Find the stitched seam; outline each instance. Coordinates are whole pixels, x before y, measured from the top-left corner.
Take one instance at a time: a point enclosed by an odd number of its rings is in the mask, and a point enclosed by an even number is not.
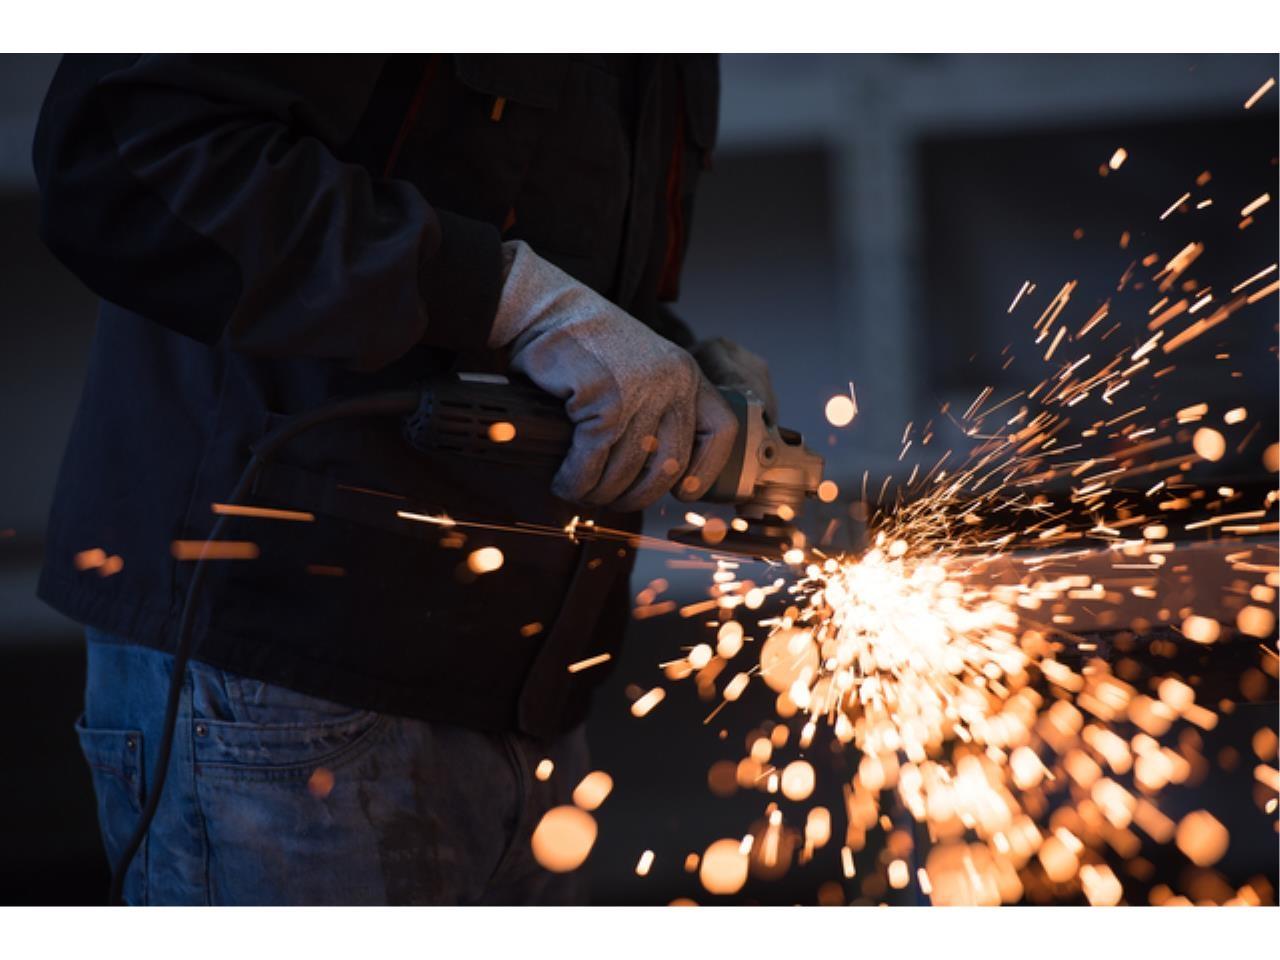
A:
[[[212,888],[210,842],[208,827],[197,779],[198,766],[195,759],[194,679],[189,665],[184,682],[188,694],[189,716],[186,725],[186,735],[190,761],[189,769],[184,771],[190,778],[190,787],[195,815],[199,825],[199,833],[201,852],[201,890],[203,905],[212,906]]]
[[[247,762],[223,761],[195,761],[195,767],[198,773],[212,775],[212,779],[233,779],[270,781],[294,778],[303,773],[311,774],[317,766],[326,766],[332,768],[352,760],[375,745],[380,735],[389,730],[388,715],[378,714],[373,724],[350,743],[315,758],[288,764],[259,764]]]

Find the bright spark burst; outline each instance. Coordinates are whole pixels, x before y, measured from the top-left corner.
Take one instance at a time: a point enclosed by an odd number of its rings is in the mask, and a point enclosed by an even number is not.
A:
[[[778,593],[786,609],[761,617],[762,640],[755,645],[738,620],[763,604],[758,585],[739,579],[739,564],[717,561],[710,609],[719,612],[718,633],[734,626],[734,644],[696,644],[685,659],[666,664],[668,679],[692,677],[704,697],[720,697],[708,721],[761,681],[775,696],[778,737],[756,737],[729,783],[802,803],[814,792],[816,770],[805,759],[785,760],[784,750],[810,751],[824,734],[856,760],[856,772],[844,789],[846,826],[840,861],[846,880],[857,875],[855,857],[878,830],[887,844],[871,889],[916,887],[936,904],[995,904],[1022,901],[1032,885],[1074,889],[1092,905],[1123,903],[1126,883],[1106,862],[1107,853],[1132,860],[1145,842],[1173,843],[1195,866],[1211,867],[1231,842],[1226,827],[1206,810],[1173,821],[1157,807],[1161,790],[1186,781],[1197,757],[1184,731],[1213,730],[1219,715],[1178,677],[1142,676],[1135,660],[1118,667],[1098,653],[1098,642],[1074,632],[1078,620],[1133,636],[1161,624],[1191,647],[1211,647],[1235,633],[1265,640],[1275,635],[1273,605],[1280,576],[1275,541],[1240,538],[1275,530],[1276,492],[1254,509],[1237,509],[1240,496],[1232,487],[1198,489],[1187,474],[1199,462],[1220,461],[1234,440],[1201,422],[1212,416],[1230,428],[1246,424],[1245,407],[1161,409],[1148,385],[1175,371],[1165,357],[1278,287],[1240,292],[1275,271],[1274,265],[1240,282],[1222,302],[1183,279],[1206,245],[1193,241],[1163,262],[1154,253],[1143,260],[1158,300],[1140,319],[1147,331],[1124,347],[1101,344],[1121,326],[1100,327],[1115,308],[1103,303],[1072,336],[1064,319],[1077,282],[1065,283],[1031,329],[1050,374],[1034,387],[998,401],[988,386],[958,419],[945,414],[974,446],[949,472],[950,449],[922,476],[917,468],[891,501],[877,497],[867,548],[841,555],[795,543],[781,558],[801,575]],[[803,861],[831,835],[829,812],[816,807],[805,822],[803,847],[772,801],[746,837],[717,839],[704,853],[700,878],[711,894],[735,893],[750,875],[779,876],[796,855]],[[1206,554],[1225,580],[1223,589],[1258,602],[1232,605],[1234,623],[1221,621],[1185,563],[1170,563],[1171,539],[1201,530],[1235,546]],[[905,815],[930,837],[924,866],[910,870],[911,835],[894,825]],[[1260,903],[1275,892],[1246,885],[1227,902]],[[1280,775],[1267,762],[1257,766],[1259,783],[1275,791]],[[825,411],[834,426],[846,422],[840,396]],[[1043,492],[1052,482],[1067,484],[1067,496],[1057,502]],[[744,670],[731,665],[744,648],[758,661]],[[1173,893],[1152,892],[1152,902],[1186,902]],[[913,441],[910,424],[902,437],[904,456]],[[1180,730],[1176,749],[1163,741]],[[1024,282],[1009,310],[1029,291]],[[1273,470],[1273,444],[1263,460]]]

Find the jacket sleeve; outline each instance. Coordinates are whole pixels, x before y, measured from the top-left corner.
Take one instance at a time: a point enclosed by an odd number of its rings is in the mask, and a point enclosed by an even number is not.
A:
[[[370,56],[163,56],[66,56],[55,75],[41,113],[32,154],[41,194],[41,231],[47,245],[87,286],[105,299],[210,345],[223,341],[232,349],[254,356],[328,358],[364,370],[378,369],[421,342],[456,350],[484,347],[501,287],[501,243],[495,226],[434,208],[407,182],[375,177],[359,164],[343,162],[334,152],[351,137],[373,93],[386,58]]]

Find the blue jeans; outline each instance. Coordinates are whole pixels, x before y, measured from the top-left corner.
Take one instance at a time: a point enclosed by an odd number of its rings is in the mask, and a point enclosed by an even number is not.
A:
[[[416,904],[565,904],[581,902],[579,876],[546,872],[532,858],[528,838],[545,809],[565,802],[587,769],[586,740],[580,728],[546,745],[516,734],[501,735],[359,710],[192,662],[186,672],[168,779],[153,825],[126,878],[125,897],[130,904],[349,905]],[[89,630],[85,712],[76,725],[82,749],[91,769],[106,852],[113,864],[136,826],[155,767],[174,658]],[[537,780],[533,770],[544,756],[556,765],[548,781]]]

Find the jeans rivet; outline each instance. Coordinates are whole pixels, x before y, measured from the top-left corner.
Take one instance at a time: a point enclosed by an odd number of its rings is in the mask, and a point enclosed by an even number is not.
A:
[[[132,750],[136,749],[136,738],[130,736],[126,738],[126,745],[127,749]]]
[[[206,736],[208,732],[208,729],[206,725],[202,723],[196,725],[195,730],[196,735],[202,737]]]

